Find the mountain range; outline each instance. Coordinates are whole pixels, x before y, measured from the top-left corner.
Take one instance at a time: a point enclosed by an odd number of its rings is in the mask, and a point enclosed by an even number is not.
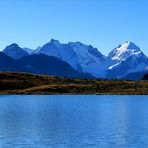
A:
[[[8,46],[0,52],[0,71],[16,71],[36,73],[68,77],[77,78],[92,78],[115,79],[126,79],[135,80],[142,79],[143,75],[148,72],[148,58],[140,49],[137,45],[129,41],[122,44],[118,46],[111,51],[108,56],[103,55],[98,49],[90,45],[86,45],[79,42],[70,42],[66,44],[62,44],[57,40],[52,39],[51,41],[40,47],[34,50],[27,48],[21,48],[15,43]]]

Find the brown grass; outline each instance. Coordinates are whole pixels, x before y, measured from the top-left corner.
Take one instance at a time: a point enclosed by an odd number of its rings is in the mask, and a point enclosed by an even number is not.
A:
[[[55,77],[44,75],[35,75],[27,73],[6,72],[0,72],[0,94],[132,94],[130,95],[137,94],[143,94],[147,95],[148,93],[148,81],[141,81],[111,80],[91,79],[72,79],[59,77]]]

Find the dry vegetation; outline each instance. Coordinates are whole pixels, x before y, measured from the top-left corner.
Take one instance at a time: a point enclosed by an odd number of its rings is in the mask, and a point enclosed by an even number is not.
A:
[[[45,75],[36,75],[25,73],[5,72],[1,72],[0,75],[0,94],[132,94],[141,94],[148,94],[148,81],[130,81],[122,80],[124,81],[118,80],[111,80],[91,79],[73,79],[58,77],[53,77]]]

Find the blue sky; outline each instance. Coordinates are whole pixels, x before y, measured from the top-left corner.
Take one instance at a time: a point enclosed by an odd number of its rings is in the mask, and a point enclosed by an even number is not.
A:
[[[86,44],[90,44],[98,48],[98,50],[107,55],[109,51],[125,41],[132,41],[137,44],[146,55],[148,55],[148,0],[0,0],[0,49],[3,49],[5,46],[15,42],[19,44],[22,47],[26,47],[35,48],[44,44],[50,41],[51,38],[57,39],[61,42],[65,43],[71,41],[78,41],[82,42]]]

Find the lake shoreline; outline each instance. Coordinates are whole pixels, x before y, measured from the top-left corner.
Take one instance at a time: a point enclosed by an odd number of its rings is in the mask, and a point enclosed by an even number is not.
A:
[[[0,94],[3,95],[13,94],[42,95],[148,95],[148,81],[140,80],[142,81],[117,80],[113,80],[93,79],[74,79],[59,77],[43,75],[32,74],[28,73],[6,72],[0,72]]]

